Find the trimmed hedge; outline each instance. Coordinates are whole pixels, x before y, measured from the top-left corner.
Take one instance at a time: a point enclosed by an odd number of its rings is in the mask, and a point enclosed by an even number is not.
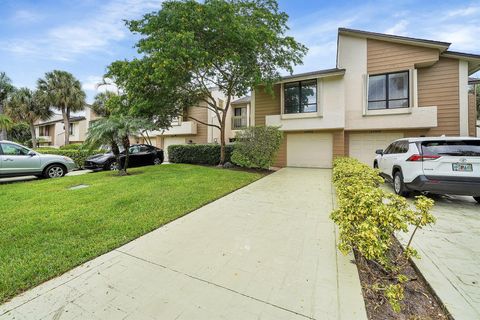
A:
[[[203,164],[210,165],[215,165],[219,164],[220,160],[220,144],[186,144],[184,145],[172,145],[168,146],[169,161],[173,163]],[[233,151],[233,145],[225,145],[225,162],[230,162]]]
[[[75,144],[71,144],[60,146],[61,151],[62,150],[81,150],[83,148],[83,144],[79,143],[73,143]]]
[[[86,150],[75,150],[48,148],[38,148],[34,150],[40,152],[38,153],[48,154],[52,154],[64,156],[71,158],[75,163],[78,168],[83,168],[85,160],[90,156],[95,154],[102,153],[104,152],[97,150],[90,151]]]

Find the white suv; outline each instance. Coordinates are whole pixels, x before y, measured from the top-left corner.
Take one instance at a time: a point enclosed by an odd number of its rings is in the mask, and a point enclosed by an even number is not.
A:
[[[408,138],[396,140],[384,150],[376,150],[377,155],[373,165],[380,170],[382,175],[388,180],[393,181],[394,190],[398,195],[408,196],[411,191],[422,191],[441,194],[448,194],[473,196],[476,201],[480,203],[480,138],[462,137],[423,137],[421,138]]]

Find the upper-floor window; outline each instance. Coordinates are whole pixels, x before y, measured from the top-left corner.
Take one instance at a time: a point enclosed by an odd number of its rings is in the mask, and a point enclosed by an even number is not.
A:
[[[39,136],[47,136],[51,135],[49,133],[49,128],[51,127],[47,126],[39,126]]]
[[[75,124],[74,123],[70,123],[69,126],[69,133],[70,135],[74,135],[74,128]]]
[[[284,114],[301,113],[308,113],[317,111],[317,80],[315,79],[313,80],[299,81],[295,82],[285,83],[284,86]]]
[[[376,75],[369,75],[368,102],[368,109],[371,110],[388,109],[405,108],[409,108],[409,74],[408,70],[403,72],[391,73]]]
[[[232,118],[232,129],[239,129],[247,127],[248,125],[247,111],[247,107],[235,107],[234,110],[234,115]]]

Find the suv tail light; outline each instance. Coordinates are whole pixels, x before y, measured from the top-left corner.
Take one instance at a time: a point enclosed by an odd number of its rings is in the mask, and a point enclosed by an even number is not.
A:
[[[408,161],[423,161],[434,160],[439,158],[442,156],[434,155],[425,155],[413,154],[415,155],[411,155],[407,160]]]

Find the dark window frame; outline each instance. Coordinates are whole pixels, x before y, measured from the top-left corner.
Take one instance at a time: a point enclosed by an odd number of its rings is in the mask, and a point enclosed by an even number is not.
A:
[[[379,110],[385,110],[404,109],[410,107],[410,70],[404,70],[402,71],[398,71],[385,73],[373,74],[368,74],[368,78],[378,76],[386,76],[385,87],[386,90],[385,95],[385,100],[382,99],[378,100],[370,100],[367,93],[367,109],[372,111]],[[407,98],[389,99],[389,76],[395,74],[401,74],[406,72],[407,76]],[[407,99],[407,107],[398,107],[390,108],[389,103],[391,101],[397,101],[404,100]],[[377,109],[369,109],[369,102],[385,102],[385,108]],[[367,89],[370,90],[370,88]]]
[[[314,113],[318,112],[318,79],[314,78],[310,79],[295,81],[283,83],[283,114],[295,114]],[[294,84],[298,83],[299,105],[299,112],[286,112],[285,93],[285,86]],[[312,82],[315,81],[315,103],[308,103],[305,105],[310,106],[311,106],[315,105],[315,110],[313,111],[308,111],[304,112],[300,98],[302,95],[302,83],[308,82]]]

